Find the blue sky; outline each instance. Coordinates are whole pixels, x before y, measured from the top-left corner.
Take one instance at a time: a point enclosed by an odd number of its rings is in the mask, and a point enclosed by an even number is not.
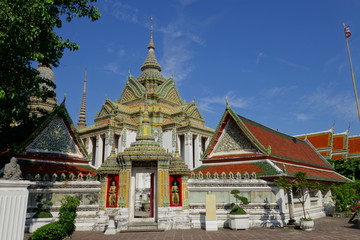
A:
[[[195,100],[209,127],[216,128],[225,107],[225,97],[228,96],[230,105],[238,114],[272,128],[291,135],[316,132],[330,129],[335,122],[335,133],[344,132],[350,125],[350,135],[360,135],[360,123],[358,117],[342,25],[343,22],[351,26],[352,35],[349,39],[355,75],[360,80],[360,0],[304,0],[300,1],[282,0],[230,0],[216,1],[206,0],[132,1],[100,0],[97,4],[102,15],[101,19],[93,23],[85,19],[78,19],[56,31],[62,36],[80,44],[80,50],[74,52],[66,51],[59,67],[55,69],[58,99],[61,103],[66,92],[66,105],[74,123],[77,123],[80,109],[84,70],[87,69],[87,124],[91,125],[96,114],[100,109],[106,98],[115,101],[120,95],[129,73],[136,77],[140,75],[140,68],[147,55],[147,46],[149,39],[149,18],[153,15],[155,51],[158,61],[163,69],[162,73],[167,78],[173,75],[182,98],[187,102]]]

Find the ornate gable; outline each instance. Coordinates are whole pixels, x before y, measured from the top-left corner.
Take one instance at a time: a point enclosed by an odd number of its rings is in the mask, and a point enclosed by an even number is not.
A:
[[[124,103],[132,101],[136,99],[137,99],[137,98],[133,91],[128,87],[126,87],[122,94],[120,100],[121,98],[120,103]]]
[[[203,120],[204,119],[200,112],[199,111],[195,103],[194,102],[190,102],[190,103],[186,105],[183,109],[183,113],[184,112],[189,116],[194,118]]]
[[[111,112],[110,111],[107,107],[103,106],[97,116],[97,118],[106,116],[110,115]]]
[[[230,118],[222,133],[218,142],[215,147],[213,152],[214,154],[225,153],[233,152],[236,153],[255,152],[255,150],[252,144],[251,143],[242,132],[235,122],[232,118]]]
[[[158,88],[155,93],[161,98],[162,98],[167,101],[180,105],[184,104],[183,100],[182,100],[178,91],[172,78],[170,78],[160,86]]]
[[[141,98],[143,98],[143,94],[145,91],[145,90],[144,86],[137,81],[134,77],[130,76],[129,77],[125,86],[120,97],[117,101],[119,103],[125,103]]]
[[[65,153],[73,155],[82,156],[74,141],[63,119],[58,117],[51,121],[45,129],[41,132],[39,136],[34,139],[34,141],[25,149],[29,152],[52,152]]]
[[[178,92],[175,88],[176,87],[174,87],[170,89],[165,96],[164,99],[173,103],[181,105],[182,103],[180,96]]]

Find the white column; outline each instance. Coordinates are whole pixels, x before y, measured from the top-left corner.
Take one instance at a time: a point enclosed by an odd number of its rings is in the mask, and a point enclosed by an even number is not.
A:
[[[87,143],[88,141],[87,148],[87,153],[90,154],[92,153],[93,147],[93,143],[91,138],[89,137],[87,137]]]
[[[27,188],[31,183],[28,181],[20,181],[4,180],[0,180],[0,239],[7,239],[22,240],[24,237],[24,231],[26,216],[27,208],[27,204],[29,192]]]
[[[193,149],[194,147],[194,154],[193,159],[194,157],[195,164],[194,168],[196,168],[200,165],[199,158],[200,160],[201,148],[201,139],[200,135],[194,135],[192,136],[196,136],[194,143]]]
[[[95,167],[97,168],[101,166],[103,158],[103,146],[104,142],[102,137],[101,135],[97,135],[96,138],[96,152]]]
[[[189,132],[185,134],[185,154],[184,159],[186,163],[190,169],[193,169],[193,156],[192,139],[192,133]]]
[[[111,153],[112,147],[114,140],[114,136],[113,132],[107,132],[105,135],[104,141],[105,147],[104,159],[103,159],[104,161],[109,157]]]
[[[122,135],[119,135],[118,144],[117,148],[118,150],[117,154],[118,153],[123,152],[122,141]]]

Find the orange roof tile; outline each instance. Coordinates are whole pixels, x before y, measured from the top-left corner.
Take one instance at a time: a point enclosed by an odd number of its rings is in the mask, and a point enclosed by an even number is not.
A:
[[[331,146],[331,141],[332,133],[330,132],[323,132],[325,133],[321,133],[307,136],[307,138],[315,148],[319,149],[324,148],[330,148]]]
[[[352,136],[354,137],[349,137],[348,142],[348,153],[351,154],[360,154],[360,136]]]
[[[334,135],[333,138],[333,146],[332,150],[335,151],[341,151],[346,150],[346,135]]]
[[[344,159],[346,155],[344,154],[335,154],[337,155],[333,154],[331,157],[332,160]]]
[[[315,165],[331,169],[331,167],[324,159],[320,157],[314,149],[306,142],[276,131],[259,124],[246,119],[241,117],[244,122],[246,126],[258,141],[266,148],[271,145],[271,155],[274,156],[283,157],[294,160],[298,162],[299,161],[305,164]]]
[[[47,174],[51,175],[55,173],[59,176],[63,173],[67,175],[71,173],[75,175],[81,173],[85,175],[89,173],[94,176],[97,173],[93,171],[80,166],[75,165],[71,164],[60,164],[45,162],[37,162],[23,161],[19,161],[20,166],[21,164],[21,169],[23,176],[25,176],[29,173],[33,175],[37,174],[44,175],[42,174]]]
[[[325,171],[318,169],[314,169],[306,168],[299,166],[289,165],[285,164],[286,168],[286,174],[294,174],[299,171],[302,172],[306,173],[309,178],[312,179],[329,181],[334,181],[338,180],[343,181],[348,181],[348,179],[338,174],[333,171]],[[276,163],[277,167],[283,168],[284,164],[282,163]]]

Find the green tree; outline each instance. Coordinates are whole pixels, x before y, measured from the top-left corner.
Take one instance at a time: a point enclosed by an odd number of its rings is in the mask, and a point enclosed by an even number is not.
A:
[[[349,212],[351,207],[355,204],[354,203],[360,200],[360,180],[352,182],[348,182],[344,184],[331,186],[331,187],[333,198],[335,202],[336,211],[339,212]]]
[[[303,172],[298,171],[294,174],[294,178],[290,178],[283,176],[275,180],[276,183],[281,187],[285,189],[292,189],[296,192],[299,193],[299,197],[297,197],[299,201],[302,206],[303,214],[303,219],[307,219],[305,209],[305,203],[310,194],[309,192],[315,190],[327,191],[326,186],[325,187],[322,183],[312,182],[307,179],[307,174]],[[290,218],[292,217],[294,216],[290,216]]]
[[[4,128],[10,128],[13,123],[21,124],[29,121],[29,113],[28,104],[31,95],[45,100],[50,97],[54,97],[53,85],[51,81],[38,77],[38,71],[33,67],[39,63],[48,66],[57,67],[65,49],[76,50],[80,47],[75,43],[56,34],[54,30],[61,28],[64,21],[70,22],[77,17],[87,17],[92,21],[96,20],[101,16],[96,6],[92,4],[98,0],[0,0],[0,108],[0,132],[4,132]]]
[[[347,159],[342,159],[332,160],[328,160],[333,166],[335,170],[335,171],[348,178],[353,180],[360,179],[360,159],[358,158],[351,158]]]

